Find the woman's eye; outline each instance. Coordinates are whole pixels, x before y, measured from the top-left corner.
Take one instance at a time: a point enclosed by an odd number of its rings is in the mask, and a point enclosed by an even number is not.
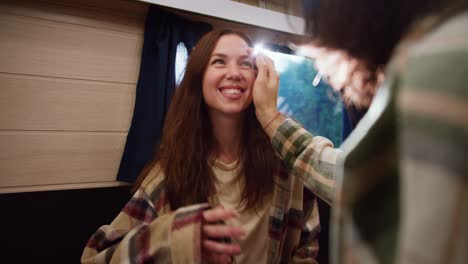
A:
[[[249,61],[243,61],[241,64],[242,67],[249,68],[253,68],[253,63]]]
[[[212,61],[212,64],[224,64],[224,60],[220,59],[216,59]]]

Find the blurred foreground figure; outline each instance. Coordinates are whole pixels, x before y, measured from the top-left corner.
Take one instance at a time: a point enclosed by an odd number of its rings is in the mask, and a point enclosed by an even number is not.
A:
[[[318,1],[303,1],[307,30],[311,38],[311,45],[304,47],[303,52],[315,58],[320,75],[326,78],[335,89],[340,91],[347,104],[370,109],[339,150],[319,137],[310,134],[294,121],[279,114],[276,108],[278,78],[271,60],[262,54],[256,60],[259,71],[254,87],[253,94],[257,117],[271,139],[274,147],[288,165],[310,190],[332,204],[333,212],[331,222],[331,258],[333,263],[468,263],[468,167],[467,163],[468,137],[468,1],[421,1],[326,0]]]

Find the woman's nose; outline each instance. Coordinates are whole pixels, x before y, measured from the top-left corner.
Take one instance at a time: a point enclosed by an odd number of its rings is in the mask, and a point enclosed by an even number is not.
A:
[[[236,80],[241,78],[241,73],[238,65],[229,65],[227,70],[226,77],[228,79],[234,79]]]

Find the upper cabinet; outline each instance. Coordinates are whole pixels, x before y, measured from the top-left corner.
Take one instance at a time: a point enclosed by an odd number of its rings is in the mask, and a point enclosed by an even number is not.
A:
[[[200,14],[208,16],[245,24],[288,33],[296,35],[303,35],[305,26],[304,19],[300,17],[300,10],[298,7],[299,0],[286,1],[284,0],[240,0],[236,1],[230,0],[202,0],[198,1],[184,0],[144,0],[142,1],[168,7]]]

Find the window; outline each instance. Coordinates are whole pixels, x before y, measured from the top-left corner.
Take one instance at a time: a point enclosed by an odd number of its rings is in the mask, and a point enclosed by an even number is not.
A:
[[[177,45],[176,53],[175,66],[175,80],[176,88],[178,87],[183,78],[185,72],[185,68],[187,63],[188,57],[188,52],[186,47],[184,43],[182,42]]]
[[[342,143],[342,125],[343,106],[340,94],[336,92],[325,82],[316,77],[317,73],[313,60],[308,58],[273,51],[263,50],[263,52],[273,59],[277,71],[280,76],[280,82],[278,98],[278,107],[279,111],[297,120],[309,131],[314,134],[326,137],[332,141],[336,147]]]

